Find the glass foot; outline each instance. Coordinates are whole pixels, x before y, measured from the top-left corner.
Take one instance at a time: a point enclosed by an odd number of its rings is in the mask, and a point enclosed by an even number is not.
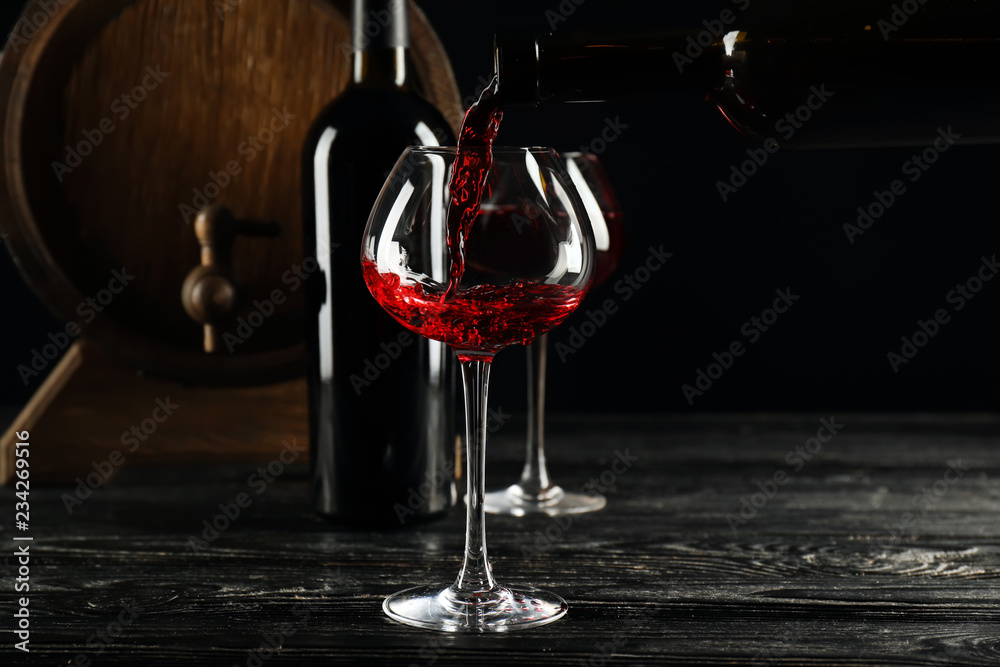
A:
[[[551,516],[583,513],[597,511],[605,507],[606,499],[603,495],[597,494],[592,495],[566,492],[559,486],[553,486],[538,494],[527,494],[519,484],[514,484],[506,489],[485,494],[485,511],[492,514],[523,516],[530,514],[545,514]]]
[[[390,618],[403,624],[445,632],[503,632],[543,625],[561,618],[567,612],[567,603],[560,597],[550,592],[532,589],[511,589],[501,586],[482,593],[461,593],[451,586],[439,584],[406,589],[390,596],[383,601],[383,609]]]

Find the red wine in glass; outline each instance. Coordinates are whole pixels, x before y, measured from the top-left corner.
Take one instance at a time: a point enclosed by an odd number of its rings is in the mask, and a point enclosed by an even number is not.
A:
[[[366,260],[363,264],[364,277],[374,297],[386,311],[402,324],[424,337],[444,342],[459,351],[459,358],[484,353],[492,355],[505,347],[515,344],[524,345],[558,325],[576,309],[584,294],[577,288],[522,281],[515,281],[503,286],[489,285],[475,285],[445,298],[419,283],[403,284],[397,274],[380,272],[376,262]]]

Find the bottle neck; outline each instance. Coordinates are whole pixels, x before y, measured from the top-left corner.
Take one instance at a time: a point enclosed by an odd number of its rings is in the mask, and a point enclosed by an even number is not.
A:
[[[408,63],[409,29],[407,0],[354,0],[352,15],[352,40],[353,44],[352,73],[354,85],[383,87],[390,86],[405,88],[408,82]]]
[[[353,82],[355,86],[396,87],[405,89],[409,87],[409,49],[404,47],[395,47],[382,49],[362,51],[355,51],[353,58]]]
[[[506,104],[532,104],[551,99],[572,102],[597,102],[671,90],[708,90],[721,82],[723,74],[722,59],[725,46],[720,38],[705,45],[691,44],[688,34],[618,35],[539,35],[511,32],[497,34],[495,40],[495,66],[501,96]]]
[[[910,18],[900,9],[877,22],[872,19],[871,4],[854,0],[817,1],[825,13],[806,12],[775,18],[766,13],[729,18],[690,34],[653,36],[521,35],[497,34],[496,65],[500,96],[505,104],[532,104],[549,99],[567,101],[601,101],[674,90],[704,94],[732,126],[743,133],[784,147],[825,148],[926,145],[938,135],[959,143],[1000,143],[995,110],[1000,107],[1000,75],[990,66],[1000,45],[996,28],[997,3],[957,0],[920,10]],[[754,0],[754,9],[777,7],[777,0]]]

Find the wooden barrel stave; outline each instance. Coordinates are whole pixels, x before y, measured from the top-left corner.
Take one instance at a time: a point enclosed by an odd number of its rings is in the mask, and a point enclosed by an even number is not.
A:
[[[0,67],[0,98],[4,119],[0,224],[10,236],[9,245],[26,279],[58,316],[81,323],[90,337],[116,357],[142,370],[189,382],[215,384],[264,382],[297,374],[303,369],[302,294],[293,270],[302,264],[300,182],[301,147],[312,117],[342,90],[349,80],[349,27],[347,2],[244,0],[236,4],[198,0],[71,0],[21,50],[7,53]],[[199,251],[190,213],[206,200],[231,207],[240,217],[281,222],[284,232],[276,239],[237,238],[233,264],[249,305],[280,289],[288,301],[231,354],[206,355],[201,351],[202,329],[183,310],[179,290],[187,273],[198,264]],[[417,87],[455,123],[461,118],[457,88],[443,49],[419,10],[410,5]],[[85,300],[105,294],[116,270],[136,277],[98,313]],[[100,143],[76,165],[66,148],[100,136]]]

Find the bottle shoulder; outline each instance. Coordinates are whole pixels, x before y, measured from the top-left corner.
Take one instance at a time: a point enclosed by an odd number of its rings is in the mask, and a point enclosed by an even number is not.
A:
[[[335,130],[343,141],[344,135],[377,134],[381,136],[398,135],[419,138],[418,128],[423,132],[429,131],[435,136],[437,144],[454,143],[454,132],[440,110],[415,92],[394,88],[351,86],[320,112],[313,122],[309,138],[314,141],[330,130]]]

